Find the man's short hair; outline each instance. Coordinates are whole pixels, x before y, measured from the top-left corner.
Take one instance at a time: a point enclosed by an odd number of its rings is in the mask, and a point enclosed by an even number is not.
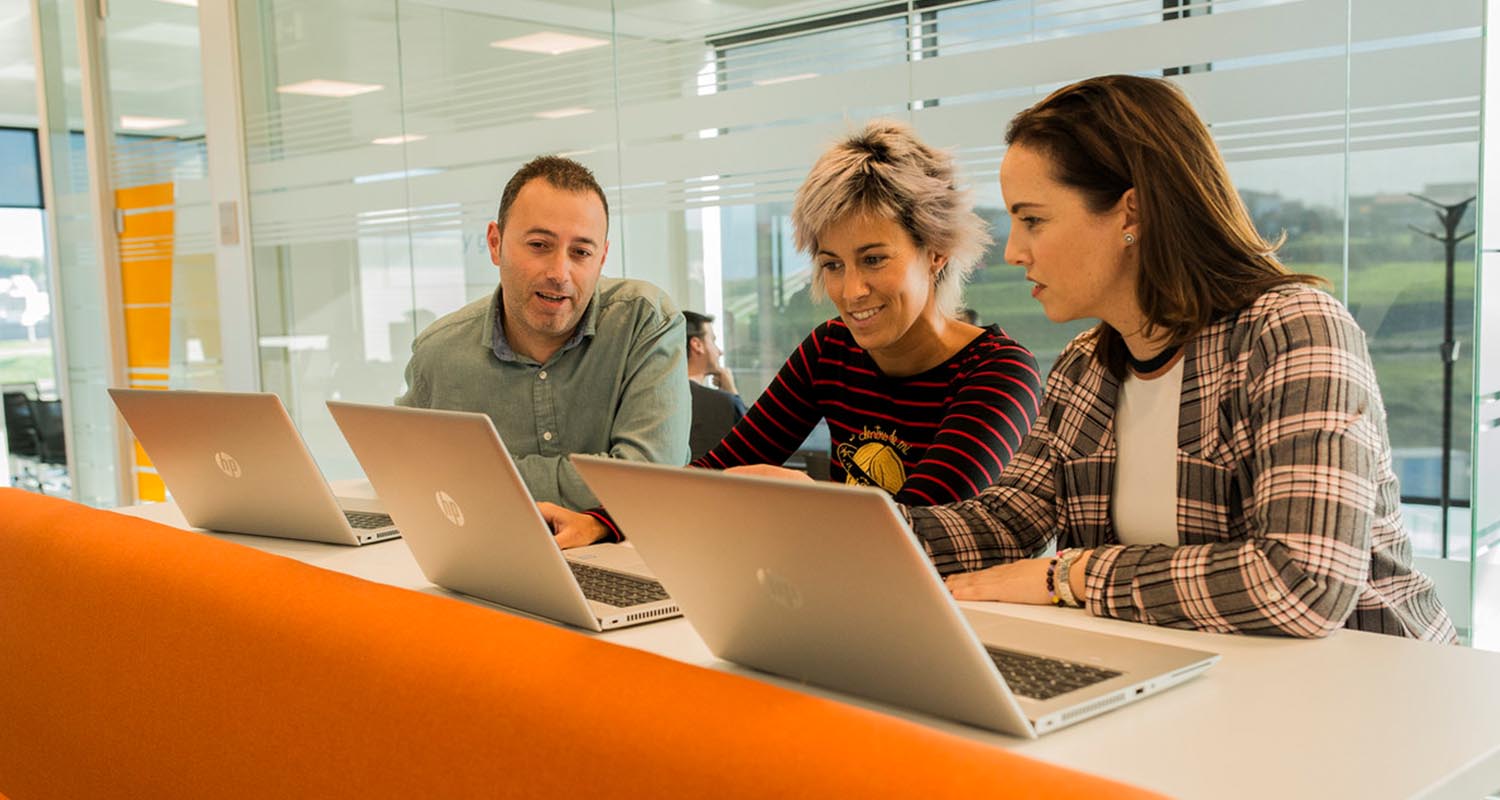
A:
[[[686,324],[686,340],[690,344],[693,339],[704,337],[707,333],[711,324],[715,321],[715,317],[687,310],[682,311]]]
[[[497,214],[497,222],[503,233],[508,212],[523,187],[533,179],[541,178],[557,189],[574,193],[593,192],[600,200],[605,212],[607,232],[609,215],[608,202],[604,192],[591,171],[580,163],[569,158],[553,155],[543,155],[535,158],[523,165],[510,179],[504,188]]]

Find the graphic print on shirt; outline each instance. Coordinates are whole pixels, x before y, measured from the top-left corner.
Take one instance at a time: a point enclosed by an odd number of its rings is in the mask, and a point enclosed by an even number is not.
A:
[[[876,486],[894,495],[899,492],[906,481],[906,470],[903,457],[910,449],[911,445],[892,432],[883,431],[878,425],[872,429],[867,426],[849,440],[838,444],[836,453],[845,471],[845,484]]]

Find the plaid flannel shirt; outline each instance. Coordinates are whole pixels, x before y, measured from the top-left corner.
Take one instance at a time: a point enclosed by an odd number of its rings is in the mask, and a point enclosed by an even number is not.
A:
[[[1342,627],[1446,642],[1457,636],[1430,579],[1412,569],[1411,543],[1403,525],[1380,392],[1361,330],[1343,306],[1327,294],[1304,286],[1284,286],[1261,295],[1252,305],[1211,324],[1186,346],[1177,446],[1177,545],[1120,545],[1112,529],[1110,508],[1117,454],[1112,424],[1120,383],[1094,357],[1097,334],[1085,331],[1063,351],[1048,379],[1041,414],[998,483],[962,504],[904,509],[937,568],[945,574],[1038,556],[1054,538],[1061,547],[1093,548],[1086,574],[1088,610],[1095,615],[1207,631],[1318,637]]]

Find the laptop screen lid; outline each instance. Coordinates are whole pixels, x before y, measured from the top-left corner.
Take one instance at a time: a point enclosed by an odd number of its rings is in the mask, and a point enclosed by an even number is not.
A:
[[[1021,709],[887,494],[877,489],[829,484],[805,484],[573,455],[573,463],[674,598],[712,652],[720,658],[782,676],[1020,736],[1036,735]]]
[[[109,395],[148,455],[188,523],[198,528],[347,544],[360,543],[277,394],[250,393],[109,389]]]
[[[467,412],[367,405],[328,401],[328,408],[402,534],[427,579],[439,586],[568,624],[596,630],[601,627],[492,423],[486,415]]]

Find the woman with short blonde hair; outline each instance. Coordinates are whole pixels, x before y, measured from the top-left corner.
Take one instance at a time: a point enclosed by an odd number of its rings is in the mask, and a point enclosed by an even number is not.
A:
[[[963,286],[991,243],[985,221],[974,211],[969,193],[959,187],[951,156],[922,142],[904,123],[877,120],[831,146],[815,163],[796,195],[792,215],[796,246],[812,258],[814,296],[831,300],[839,314],[811,332],[741,422],[694,466],[723,469],[758,465],[754,471],[786,477],[788,471],[777,469],[821,420],[827,419],[832,441],[831,473],[835,481],[880,486],[904,503],[923,505],[969,498],[996,480],[1030,426],[1040,399],[1040,380],[1032,354],[994,325],[984,329],[958,320]]]
[[[896,219],[915,245],[946,254],[947,262],[934,279],[939,311],[955,318],[962,304],[963,287],[992,242],[987,223],[973,210],[967,193],[958,189],[951,158],[919,141],[905,125],[889,121],[875,121],[860,133],[829,150],[815,165],[797,192],[792,215],[795,243],[800,252],[815,253],[818,233],[846,219],[862,215]],[[813,280],[814,291],[823,296],[823,271],[815,268]]]

